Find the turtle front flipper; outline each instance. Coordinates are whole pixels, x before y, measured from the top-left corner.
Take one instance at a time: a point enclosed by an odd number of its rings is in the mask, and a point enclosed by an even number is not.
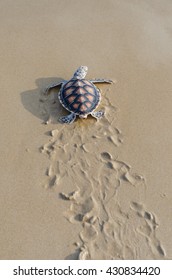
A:
[[[60,121],[60,122],[64,123],[68,123],[69,124],[74,122],[76,118],[76,114],[74,113],[72,113],[66,116],[64,116],[59,119]]]
[[[56,87],[61,87],[62,85],[63,84],[67,81],[63,80],[60,82],[59,82],[51,84],[45,88],[44,92],[46,93],[44,94],[49,94],[50,90]]]
[[[99,119],[103,117],[104,115],[104,111],[100,110],[101,111],[95,111],[90,114],[94,117],[94,118]]]
[[[106,83],[110,84],[115,83],[111,80],[107,79],[93,79],[89,81],[96,84],[97,83]]]

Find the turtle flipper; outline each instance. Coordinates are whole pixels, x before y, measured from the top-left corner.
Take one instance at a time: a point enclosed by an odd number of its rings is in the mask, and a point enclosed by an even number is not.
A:
[[[104,113],[105,112],[101,110],[99,111],[95,111],[90,114],[94,117],[94,118],[99,119],[103,117]]]
[[[60,82],[59,82],[51,84],[45,88],[44,92],[46,93],[44,94],[49,94],[49,91],[54,88],[57,87],[61,87],[62,85],[63,84],[67,81],[63,80]]]
[[[76,118],[76,114],[74,113],[72,113],[66,116],[64,116],[59,119],[60,121],[60,122],[64,123],[68,123],[69,124],[74,122]]]
[[[110,84],[115,83],[111,80],[107,79],[93,79],[89,81],[96,84],[97,83],[106,83]]]

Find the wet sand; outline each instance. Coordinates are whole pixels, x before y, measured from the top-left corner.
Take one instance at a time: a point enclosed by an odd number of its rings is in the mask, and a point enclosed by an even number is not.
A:
[[[1,171],[0,222],[0,259],[172,259],[171,216],[172,212],[171,169],[171,160],[172,150],[171,146],[172,132],[171,128],[172,118],[171,110],[172,98],[171,92],[172,84],[172,1],[137,1],[133,0],[123,1],[89,1],[49,0],[35,1],[7,0],[0,4],[1,23],[0,28],[1,46],[0,50],[1,62],[0,78],[1,90],[1,136],[0,140],[1,156],[0,165]],[[58,100],[58,88],[52,90],[48,96],[43,92],[47,85],[62,79],[70,79],[79,65],[87,65],[89,69],[87,78],[108,78],[117,81],[112,85],[100,85],[102,101],[99,107],[105,111],[105,117],[98,121],[90,117],[84,121],[79,119],[70,125],[58,123],[58,118],[67,113]]]

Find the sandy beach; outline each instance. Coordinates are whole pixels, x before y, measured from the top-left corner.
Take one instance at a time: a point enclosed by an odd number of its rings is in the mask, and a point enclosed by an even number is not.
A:
[[[171,174],[172,158],[172,115],[171,111],[172,95],[172,2],[168,0],[75,0],[71,1],[67,0],[8,0],[0,2],[0,53],[1,63],[0,74],[1,98],[0,177],[0,259],[60,259],[64,260],[127,259],[172,259],[172,202]],[[59,118],[67,113],[58,100],[59,87],[52,89],[48,95],[44,89],[52,83],[57,83],[63,79],[69,80],[80,65],[88,66],[87,79],[104,78],[115,80],[114,85],[98,84],[102,97],[99,108],[105,110],[105,116],[97,122],[91,115],[86,119],[78,119],[70,125],[60,123]]]

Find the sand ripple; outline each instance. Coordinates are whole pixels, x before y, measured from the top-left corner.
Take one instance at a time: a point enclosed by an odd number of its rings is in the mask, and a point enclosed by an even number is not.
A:
[[[122,142],[122,135],[120,130],[116,126],[116,109],[111,103],[108,98],[108,90],[103,98],[102,105],[105,109],[106,114],[104,118],[97,122],[92,118],[85,120],[79,120],[70,125],[62,125],[57,123],[56,128],[50,132],[49,141],[40,148],[40,152],[44,153],[49,156],[50,164],[46,172],[45,188],[49,190],[56,189],[60,194],[60,198],[68,203],[64,215],[74,226],[78,224],[82,227],[79,236],[76,236],[76,252],[72,252],[74,257],[80,259],[161,259],[166,255],[161,243],[156,236],[156,230],[158,226],[158,222],[155,214],[148,211],[144,203],[144,199],[146,190],[146,183],[144,177],[138,174],[134,173],[129,165],[118,158],[118,148]],[[57,94],[48,96],[43,95],[41,98],[41,109],[45,117],[46,122],[56,122],[58,116],[63,115],[63,110],[59,104],[57,98]]]

